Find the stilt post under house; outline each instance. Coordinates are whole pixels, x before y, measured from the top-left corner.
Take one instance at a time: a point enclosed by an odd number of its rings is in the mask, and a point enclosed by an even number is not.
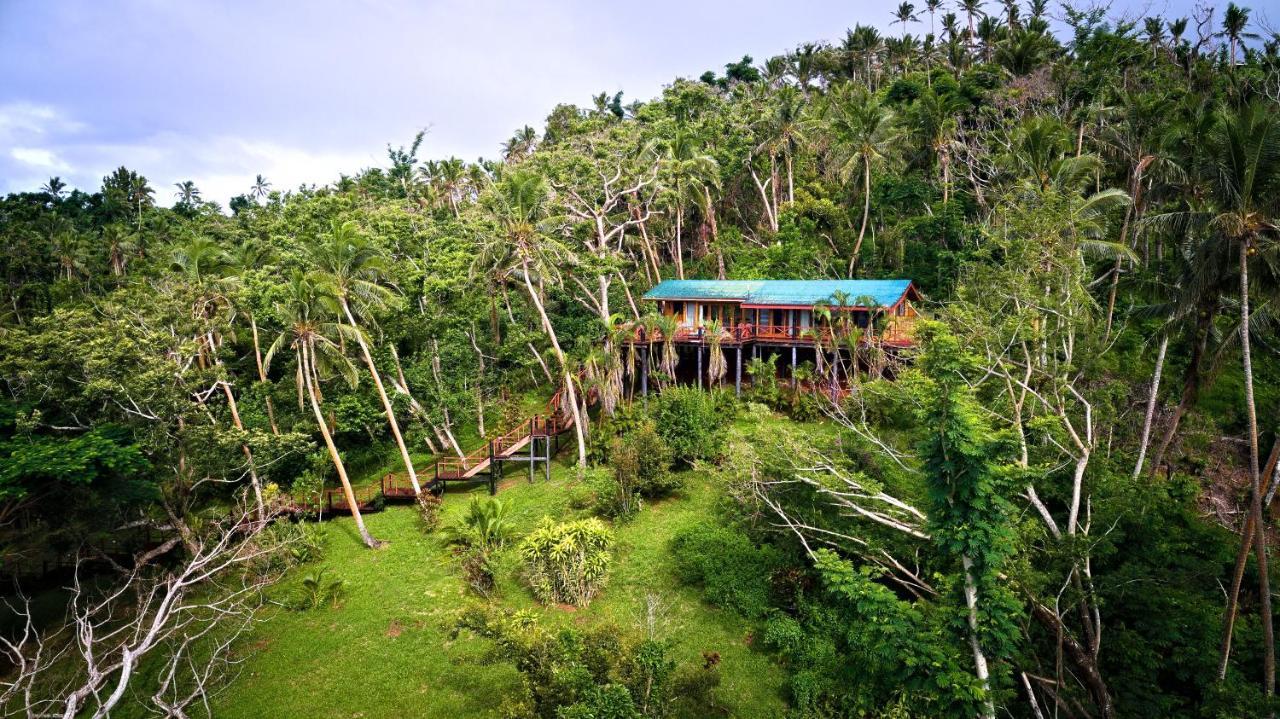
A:
[[[736,354],[735,381],[735,395],[741,397],[742,356],[743,348],[739,344]]]
[[[649,360],[649,354],[650,350],[646,348],[642,351],[641,358],[641,389],[642,397],[647,398],[648,390]]]

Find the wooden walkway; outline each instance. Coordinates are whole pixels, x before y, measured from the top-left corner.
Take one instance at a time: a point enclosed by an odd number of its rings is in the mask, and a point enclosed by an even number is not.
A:
[[[529,418],[513,429],[487,442],[476,450],[462,457],[443,457],[436,460],[429,474],[420,473],[420,483],[426,491],[442,494],[450,481],[488,481],[491,494],[496,493],[496,483],[507,462],[528,462],[531,481],[538,462],[542,462],[549,479],[551,459],[559,449],[559,436],[573,427],[573,416],[563,406],[563,387],[547,402],[544,412]],[[406,473],[392,473],[383,477],[379,484],[354,490],[356,504],[361,512],[378,511],[386,502],[412,502],[417,498]],[[344,491],[340,488],[324,490],[319,496],[308,498],[288,497],[285,512],[297,516],[325,517],[352,513]]]

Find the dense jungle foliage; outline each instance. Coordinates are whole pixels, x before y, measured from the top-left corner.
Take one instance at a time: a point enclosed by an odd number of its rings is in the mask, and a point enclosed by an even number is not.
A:
[[[193,182],[160,189],[125,163],[90,193],[60,182],[0,199],[0,549],[14,585],[1,699],[6,713],[102,716],[131,703],[198,713],[215,685],[235,696],[234,671],[199,671],[252,637],[240,621],[268,616],[267,588],[315,560],[308,526],[269,522],[283,504],[339,487],[351,495],[389,471],[427,482],[434,458],[461,455],[524,420],[557,389],[580,420],[566,437],[568,515],[515,526],[500,498],[441,528],[439,500],[420,498],[423,532],[445,532],[472,599],[449,641],[485,641],[526,688],[501,706],[502,715],[574,718],[728,714],[716,697],[718,653],[679,666],[658,630],[542,627],[532,615],[485,607],[514,575],[538,601],[588,609],[616,568],[614,530],[687,492],[687,477],[710,478],[717,498],[663,547],[675,577],[714,608],[753,627],[750,644],[782,671],[781,705],[789,717],[1254,717],[1276,711],[1271,502],[1280,479],[1280,367],[1275,332],[1280,296],[1280,42],[1235,4],[1191,16],[1112,20],[1101,10],[1061,6],[1061,32],[1051,31],[1048,2],[930,2],[901,5],[891,35],[858,24],[841,40],[674,81],[655,99],[625,103],[621,92],[555,108],[542,129],[520,128],[493,161],[419,158],[422,135],[388,149],[388,162],[321,186],[275,187],[263,176],[225,208],[203,199]],[[744,393],[672,386],[677,358],[669,345],[628,343],[636,325],[662,329],[640,295],[667,278],[774,279],[911,278],[925,296],[914,351],[890,357],[868,342],[844,370],[850,391],[833,401],[752,362]],[[356,590],[315,569],[295,605],[322,612]],[[72,594],[39,590],[43,570],[75,558],[82,562]],[[640,402],[634,374],[640,351],[652,352],[655,393]],[[357,515],[357,534],[330,541],[383,542]]]

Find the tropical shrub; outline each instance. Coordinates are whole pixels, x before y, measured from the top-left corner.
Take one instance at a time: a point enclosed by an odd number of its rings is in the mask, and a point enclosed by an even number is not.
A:
[[[344,579],[328,577],[326,568],[321,568],[316,571],[303,576],[299,594],[294,604],[294,608],[301,611],[313,610],[327,605],[333,607],[339,603],[345,592],[346,583]]]
[[[670,447],[677,463],[687,466],[698,460],[712,459],[718,452],[720,445],[719,429],[722,423],[722,417],[718,412],[713,394],[687,387],[672,387],[663,391],[652,404],[651,413],[657,433]]]
[[[585,607],[603,586],[611,561],[610,550],[613,543],[613,534],[600,519],[591,518],[557,524],[549,518],[544,518],[541,524],[525,538],[520,547],[520,552],[525,564],[525,575],[530,587],[537,598],[546,603],[556,602]]]
[[[496,576],[493,564],[493,550],[479,545],[472,545],[459,548],[456,553],[461,565],[467,585],[480,596],[488,597],[494,589],[496,582]]]
[[[728,527],[712,525],[695,525],[680,531],[672,540],[671,547],[679,577],[683,582],[702,587],[706,601],[712,604],[732,609],[748,617],[759,617],[769,608],[771,575],[783,564],[781,553],[770,545],[758,546],[742,531]]]
[[[481,499],[474,496],[461,523],[448,528],[449,540],[455,544],[481,548],[487,551],[501,548],[513,531],[509,516],[509,505],[496,498]]]
[[[416,496],[416,505],[424,530],[428,532],[433,531],[438,528],[441,520],[440,512],[442,504],[441,498],[427,489]]]
[[[583,630],[575,627],[554,630],[540,625],[534,616],[523,611],[512,614],[486,609],[475,609],[464,612],[458,627],[492,640],[496,646],[490,661],[510,662],[521,674],[523,690],[506,697],[498,714],[508,717],[553,717],[557,719],[628,719],[669,717],[678,703],[686,716],[708,716],[710,690],[714,688],[714,677],[698,676],[698,670],[680,673],[679,686],[692,689],[686,697],[677,691],[677,668],[667,643],[653,639],[633,637],[608,624]]]
[[[673,460],[672,450],[658,433],[652,421],[641,424],[636,430],[612,440],[609,451],[611,470],[608,474],[598,475],[592,485],[595,495],[594,508],[597,514],[612,518],[626,518],[634,515],[641,508],[642,498],[657,499],[669,494],[682,486],[679,477],[670,471]]]

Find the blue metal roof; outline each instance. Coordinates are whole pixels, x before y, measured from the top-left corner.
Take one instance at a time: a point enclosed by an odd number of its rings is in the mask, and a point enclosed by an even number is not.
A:
[[[810,306],[830,301],[835,293],[843,291],[852,305],[859,306],[857,302],[862,297],[871,297],[877,306],[890,306],[898,302],[911,286],[911,281],[903,279],[885,280],[664,280],[644,295],[643,300],[687,300],[736,301],[746,305],[773,305]]]

